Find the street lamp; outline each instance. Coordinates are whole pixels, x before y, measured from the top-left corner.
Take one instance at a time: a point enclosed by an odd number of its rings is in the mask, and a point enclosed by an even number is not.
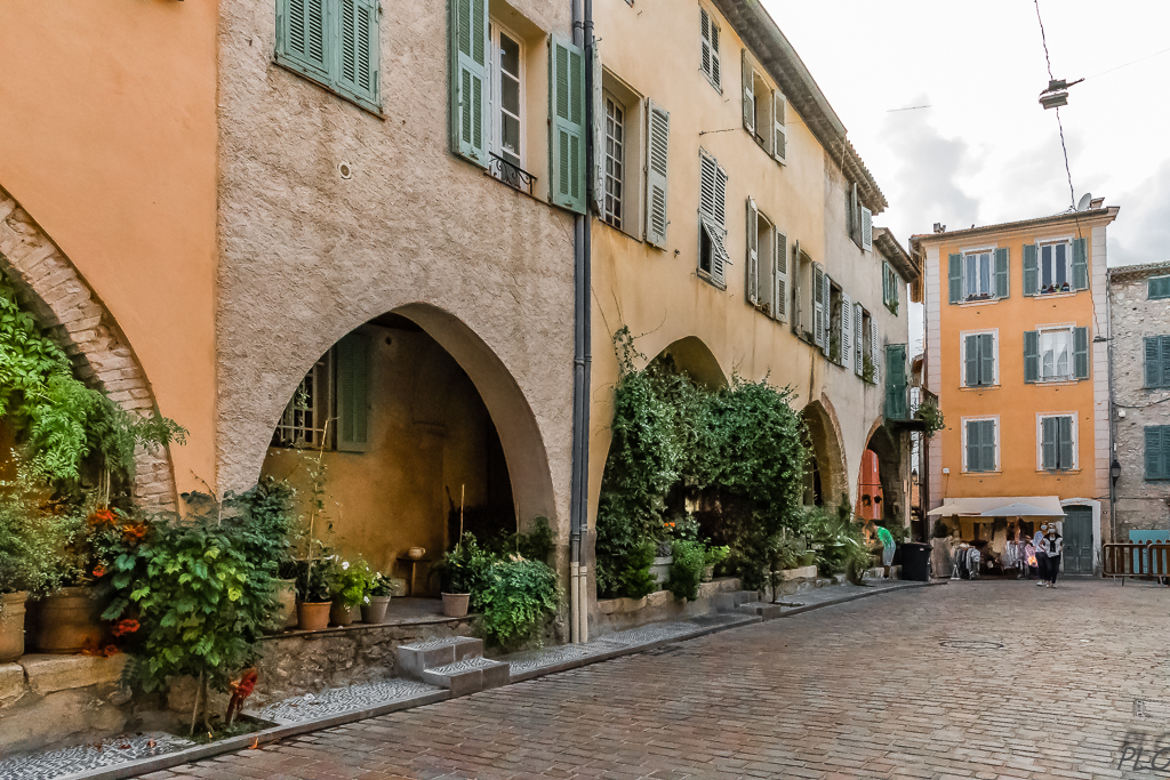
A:
[[[1110,468],[1110,474],[1113,484],[1116,484],[1121,474],[1121,465],[1115,457],[1112,461]]]

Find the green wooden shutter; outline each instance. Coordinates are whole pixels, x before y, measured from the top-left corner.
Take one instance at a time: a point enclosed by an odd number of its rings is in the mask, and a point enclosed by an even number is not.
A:
[[[1037,246],[1034,244],[1025,244],[1023,248],[1023,294],[1026,296],[1034,296],[1038,294],[1039,286],[1038,259]]]
[[[1157,361],[1161,369],[1160,374],[1156,379],[1154,386],[1165,387],[1170,387],[1170,336],[1162,336],[1157,338],[1159,347],[1158,352]]]
[[[948,259],[949,263],[948,273],[949,301],[952,304],[958,303],[962,297],[962,256],[959,254],[951,254]]]
[[[585,101],[584,54],[580,47],[553,35],[550,39],[550,171],[552,203],[579,213],[585,213],[586,201],[586,174],[584,109]]]
[[[993,420],[985,420],[979,424],[984,428],[980,438],[981,450],[981,460],[982,470],[987,471],[995,471],[997,466],[996,449],[996,439],[995,432],[996,422]]]
[[[1072,282],[1073,289],[1079,290],[1088,288],[1087,247],[1086,239],[1082,238],[1078,238],[1073,241]]]
[[[992,334],[981,334],[977,337],[978,351],[978,377],[980,385],[987,386],[995,384],[994,367],[995,354]]]
[[[326,0],[277,0],[277,28],[276,57],[277,61],[294,69],[324,79],[329,79],[329,55],[326,38]]]
[[[1148,281],[1147,297],[1150,299],[1160,299],[1170,297],[1170,276],[1151,277]]]
[[[1041,421],[1041,429],[1042,469],[1051,470],[1058,468],[1058,417],[1043,417]]]
[[[488,13],[487,0],[449,0],[449,114],[451,151],[483,167],[488,165],[486,107],[490,90],[487,75],[488,27]]]
[[[670,113],[647,99],[647,175],[646,198],[646,241],[652,245],[662,249],[666,247],[668,220],[667,203],[667,193],[668,159],[670,124]]]
[[[996,296],[999,298],[1007,298],[1009,294],[1009,250],[1006,248],[1000,248],[995,250],[995,284]]]
[[[338,0],[338,31],[339,36],[337,82],[339,90],[360,103],[375,110],[380,110],[378,81],[379,67],[379,38],[376,6],[372,0]]]
[[[1074,444],[1072,433],[1072,418],[1067,416],[1055,418],[1057,425],[1058,457],[1057,468],[1064,470],[1070,470],[1074,468],[1075,459]]]
[[[978,336],[971,335],[964,337],[964,353],[963,357],[964,369],[964,384],[968,387],[973,387],[979,385],[979,366],[978,343]]]
[[[1087,379],[1089,375],[1088,342],[1086,327],[1079,327],[1074,329],[1074,376],[1078,379]]]
[[[981,471],[980,462],[981,452],[980,437],[982,430],[978,421],[971,421],[966,423],[966,431],[967,435],[966,450],[967,471]]]
[[[1144,337],[1144,386],[1152,388],[1162,385],[1163,367],[1161,344],[1163,337]]]
[[[336,346],[337,396],[337,449],[341,451],[360,452],[368,450],[370,446],[369,418],[372,339],[364,333],[354,332],[344,337]]]
[[[1164,467],[1165,459],[1163,455],[1163,426],[1146,426],[1144,430],[1145,436],[1145,445],[1144,458],[1146,479],[1161,479],[1166,477]]]
[[[885,352],[886,358],[886,369],[885,380],[886,394],[885,415],[888,420],[905,420],[907,416],[906,357],[906,344],[892,344],[886,346]]]
[[[594,37],[590,52],[590,62],[592,121],[589,129],[592,155],[589,161],[589,173],[590,207],[596,215],[601,216],[605,214],[606,188],[606,157],[605,153],[607,142],[606,130],[607,116],[605,108],[605,99],[603,67],[600,52],[600,40]],[[623,133],[627,132],[627,128],[623,127]]]
[[[889,270],[891,281],[891,301],[895,310],[895,315],[899,304],[900,296],[899,292],[903,285],[901,278],[891,266]]]
[[[1039,357],[1039,331],[1024,331],[1024,364],[1025,382],[1034,383],[1039,381],[1040,358]]]
[[[746,242],[747,246],[745,291],[748,302],[754,306],[759,304],[760,300],[759,257],[760,252],[759,241],[759,213],[754,201],[749,197],[747,201],[746,216]]]

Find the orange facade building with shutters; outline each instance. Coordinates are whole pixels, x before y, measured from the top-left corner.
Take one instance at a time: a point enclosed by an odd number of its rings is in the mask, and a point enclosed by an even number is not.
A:
[[[1119,211],[1094,200],[1087,210],[991,226],[918,235],[912,239],[912,250],[925,266],[926,387],[938,396],[946,427],[929,441],[927,510],[936,509],[952,498],[1058,496],[1067,515],[1066,537],[1083,548],[1083,558],[1065,564],[1085,568],[1096,566],[1096,548],[1108,537],[1109,447],[1106,270],[1106,230]]]

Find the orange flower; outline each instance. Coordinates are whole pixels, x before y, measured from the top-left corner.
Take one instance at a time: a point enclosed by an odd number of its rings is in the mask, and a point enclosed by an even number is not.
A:
[[[96,511],[89,516],[88,520],[91,525],[96,527],[103,525],[114,525],[117,521],[117,516],[113,511],[108,508],[103,508]]]
[[[122,527],[124,538],[128,540],[133,539],[142,539],[145,535],[147,530],[145,525],[135,525],[127,524]]]
[[[94,567],[94,568],[92,573],[94,577],[99,579],[106,575],[106,571],[103,565],[99,564]]]
[[[111,630],[114,636],[119,637],[128,634],[137,632],[141,626],[137,620],[128,618],[118,621]]]

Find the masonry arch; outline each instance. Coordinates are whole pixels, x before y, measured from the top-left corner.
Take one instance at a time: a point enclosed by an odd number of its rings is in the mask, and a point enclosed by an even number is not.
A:
[[[668,365],[687,375],[698,384],[711,389],[716,389],[728,386],[728,380],[716,357],[703,340],[695,336],[688,336],[676,340],[664,348],[650,361],[651,365]]]
[[[902,523],[905,517],[906,499],[903,488],[901,451],[894,436],[880,417],[870,428],[858,475],[858,499],[855,511],[859,517],[877,521]]]
[[[111,314],[74,264],[9,192],[0,187],[0,269],[16,288],[23,304],[32,311],[41,325],[49,328],[72,359],[77,375],[92,386],[105,391],[111,399],[130,412],[150,413],[157,405],[151,386],[133,350]],[[172,507],[176,500],[173,466],[167,447],[153,453],[141,448],[137,454],[133,496],[139,504],[150,507]]]
[[[514,378],[492,349],[464,321],[435,306],[414,301],[355,325],[308,363],[299,355],[303,379],[284,378],[283,405],[269,408],[271,441],[266,441],[261,473],[303,484],[305,452],[318,453],[329,471],[325,484],[336,543],[344,554],[363,554],[379,570],[390,571],[411,546],[425,547],[432,561],[456,540],[460,527],[485,534],[517,530],[539,515],[555,519],[552,476],[535,415]],[[420,589],[429,583],[421,576]]]
[[[826,397],[808,403],[801,412],[808,432],[810,453],[810,468],[807,475],[804,501],[805,505],[815,505],[836,508],[842,500],[848,500],[849,492],[841,432],[834,408]]]

